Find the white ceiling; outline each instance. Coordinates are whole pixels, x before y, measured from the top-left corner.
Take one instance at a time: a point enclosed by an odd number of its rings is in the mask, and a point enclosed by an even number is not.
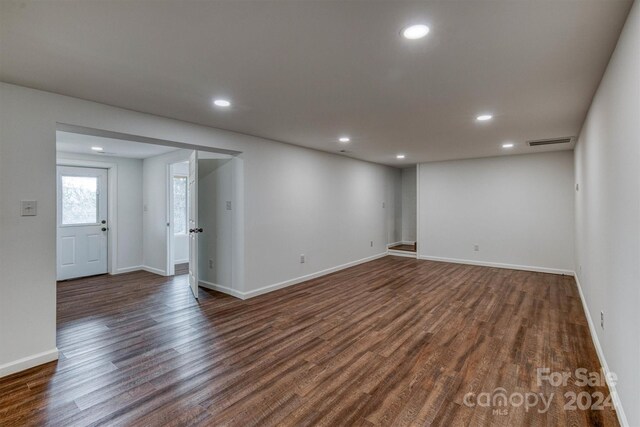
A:
[[[126,2],[73,0],[57,2],[3,0],[0,4],[0,80],[118,106],[334,152],[346,148],[354,157],[394,165],[436,160],[531,152],[524,140],[576,135],[610,56],[632,0],[571,0],[343,1],[258,0],[254,1],[131,0]],[[400,37],[401,28],[416,22],[426,23],[432,30],[425,39],[411,42]],[[220,110],[211,106],[213,97],[226,97],[234,103],[230,109]],[[488,123],[475,123],[476,114],[491,112],[495,119]],[[352,142],[345,148],[336,139],[341,134],[351,135]],[[507,151],[499,146],[512,140],[517,147]],[[394,158],[400,151],[408,156],[401,162]]]
[[[56,131],[56,151],[61,152],[100,155],[108,157],[117,157],[143,159],[174,151],[178,150],[175,147],[156,145],[116,139],[60,131]],[[90,148],[95,146],[103,148],[104,153],[98,153]]]

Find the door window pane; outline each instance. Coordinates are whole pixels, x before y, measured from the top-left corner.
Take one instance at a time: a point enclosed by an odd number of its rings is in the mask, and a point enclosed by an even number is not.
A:
[[[98,206],[97,177],[61,176],[61,183],[62,203],[61,208],[63,225],[92,224],[98,223],[97,212],[98,214]]]
[[[187,228],[187,177],[181,176],[174,176],[173,180],[174,202],[174,207],[173,211],[174,219],[174,234],[186,234]]]

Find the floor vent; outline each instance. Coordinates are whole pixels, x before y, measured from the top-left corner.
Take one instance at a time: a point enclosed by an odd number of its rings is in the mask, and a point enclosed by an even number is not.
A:
[[[572,142],[574,138],[575,137],[562,137],[560,138],[556,138],[540,140],[535,140],[527,141],[527,144],[532,147],[539,146],[559,144],[567,144]]]

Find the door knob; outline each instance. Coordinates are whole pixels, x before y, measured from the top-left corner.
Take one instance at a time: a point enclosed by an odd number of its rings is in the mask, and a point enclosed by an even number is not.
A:
[[[102,226],[101,231],[103,231],[103,232],[108,230],[108,228],[107,227],[103,227]]]
[[[203,232],[203,228],[199,228],[195,230],[199,233],[202,233]]]
[[[101,222],[102,224],[106,224],[106,220],[102,220]]]

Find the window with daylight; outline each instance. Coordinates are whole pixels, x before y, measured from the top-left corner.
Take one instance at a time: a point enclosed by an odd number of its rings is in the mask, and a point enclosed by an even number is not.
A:
[[[174,207],[173,212],[174,234],[186,234],[188,217],[187,212],[187,177],[183,176],[174,176],[173,179]]]
[[[62,203],[61,207],[62,219],[62,225],[94,224],[98,223],[97,212],[98,214],[98,202],[97,177],[67,176],[61,176],[61,193]]]

